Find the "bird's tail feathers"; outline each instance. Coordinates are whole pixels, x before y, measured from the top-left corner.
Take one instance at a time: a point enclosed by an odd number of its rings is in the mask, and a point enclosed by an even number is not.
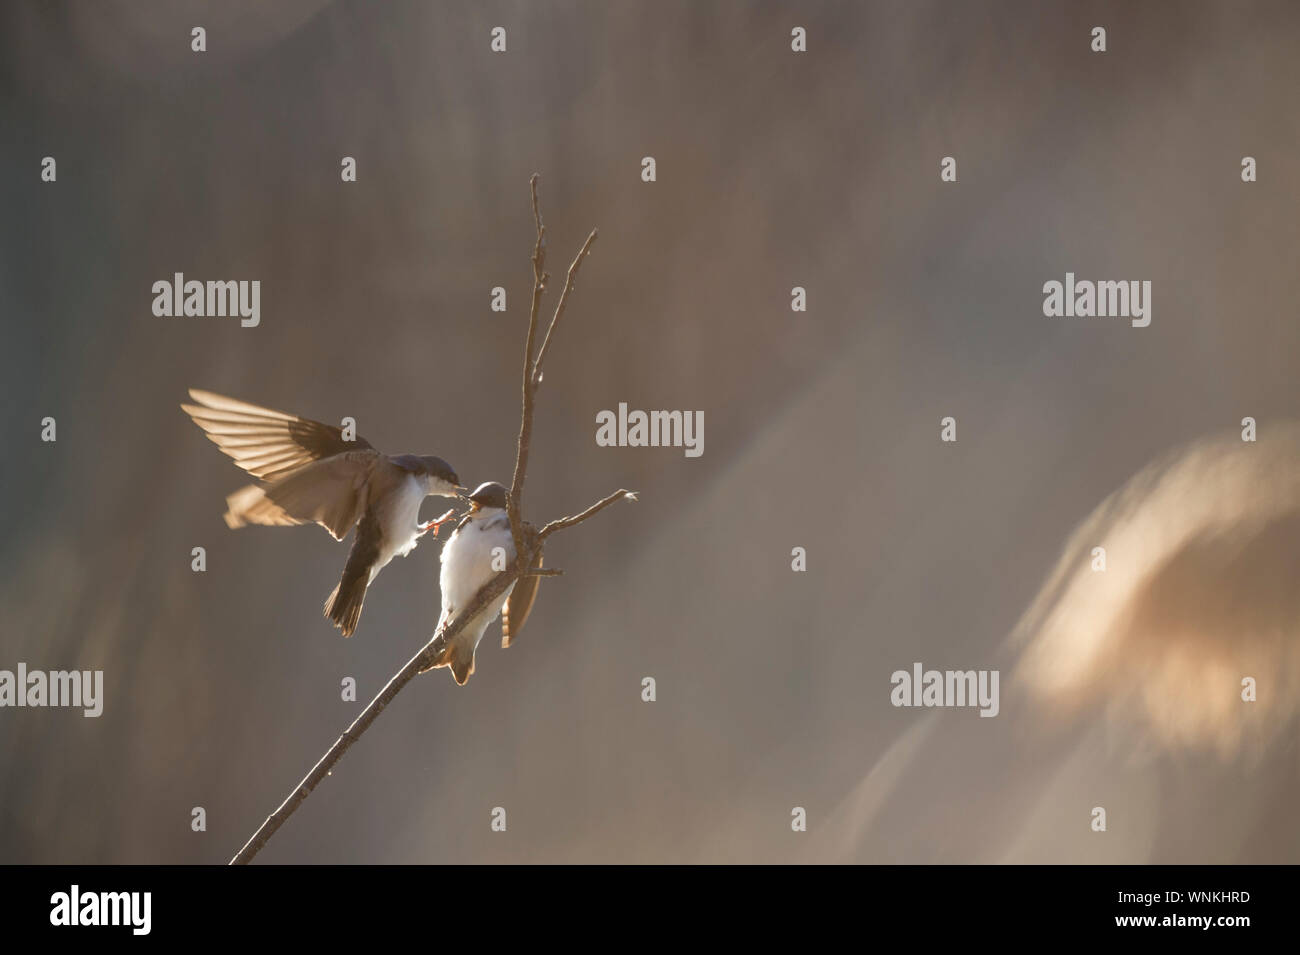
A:
[[[324,613],[342,632],[345,637],[349,637],[355,632],[361,612],[368,582],[366,575],[358,576],[349,575],[345,570],[344,576],[331,592],[324,603]]]
[[[441,633],[434,639],[434,662],[419,672],[423,673],[436,668],[449,667],[457,685],[464,685],[475,670],[475,647],[455,640],[447,643]]]

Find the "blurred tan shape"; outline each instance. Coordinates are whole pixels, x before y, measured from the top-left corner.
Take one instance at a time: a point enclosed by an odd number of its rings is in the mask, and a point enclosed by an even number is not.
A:
[[[1012,636],[1024,650],[1012,678],[1053,715],[1066,718],[1097,706],[1139,733],[1133,741],[1171,748],[1212,748],[1226,758],[1251,743],[1255,750],[1291,721],[1300,702],[1300,655],[1297,651],[1300,593],[1300,425],[1265,422],[1257,442],[1243,442],[1238,435],[1204,440],[1151,464],[1103,502],[1070,537],[1057,564]],[[1255,678],[1257,702],[1242,701],[1242,678]],[[1092,549],[1106,548],[1107,570],[1092,570]]]

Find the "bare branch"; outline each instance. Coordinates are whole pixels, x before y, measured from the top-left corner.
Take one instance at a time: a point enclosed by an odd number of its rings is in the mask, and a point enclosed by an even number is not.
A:
[[[619,500],[624,499],[631,501],[637,501],[637,492],[620,489],[576,515],[557,519],[546,524],[537,535],[539,544],[554,532],[572,527],[590,518],[600,511]]]
[[[539,174],[530,177],[531,200],[536,230],[536,240],[532,258],[534,281],[522,374],[521,395],[521,421],[517,444],[516,462],[507,502],[507,511],[516,554],[521,558],[525,550],[521,511],[523,493],[530,450],[534,408],[535,386],[533,382],[533,357],[541,298],[549,277],[545,271],[545,231],[540,212],[538,189]]]
[[[593,229],[579,252],[571,264],[566,275],[565,285],[534,365],[531,381],[534,389],[540,384],[542,363],[547,352],[555,329],[563,314],[577,274],[582,262],[589,253],[591,247],[598,236],[597,230]]]
[[[401,689],[423,669],[433,662],[433,643],[441,633],[449,642],[480,612],[499,597],[518,577],[512,568],[494,578],[477,593],[466,609],[435,634],[423,648],[397,673],[344,732],[276,810],[269,816],[231,861],[232,865],[247,864],[265,845],[271,837],[325,777],[351,746],[374,721]]]

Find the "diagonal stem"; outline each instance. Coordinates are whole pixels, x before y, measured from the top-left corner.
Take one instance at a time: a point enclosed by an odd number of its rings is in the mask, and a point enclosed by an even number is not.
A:
[[[474,617],[502,594],[518,576],[515,572],[507,571],[494,578],[477,593],[465,612],[459,614],[443,628],[397,673],[335,742],[281,804],[262,824],[231,861],[231,865],[246,864],[264,847],[271,837],[325,777],[406,684],[433,661],[433,644],[440,632],[448,640],[454,638]]]
[[[637,500],[637,492],[619,489],[600,501],[594,504],[579,514],[554,520],[546,524],[540,531],[537,536],[539,544],[553,533],[562,530],[572,527],[590,518],[600,511],[621,499],[625,499],[633,502]]]
[[[582,262],[589,253],[591,247],[598,236],[597,230],[593,229],[567,271],[565,284],[562,293],[533,367],[533,373],[530,380],[534,390],[540,384],[542,363],[547,352],[555,329],[563,314],[577,274]]]

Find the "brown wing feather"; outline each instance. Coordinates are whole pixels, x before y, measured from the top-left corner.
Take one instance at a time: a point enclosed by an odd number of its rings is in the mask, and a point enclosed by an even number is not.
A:
[[[284,509],[267,498],[264,487],[259,485],[248,485],[227,497],[227,511],[224,516],[227,526],[234,529],[250,524],[276,526],[295,525],[303,524],[308,522],[291,517]]]
[[[530,613],[535,600],[541,577],[535,576],[527,576],[517,581],[502,609],[502,648],[508,648],[521,631]],[[539,570],[543,564],[542,554],[539,552],[530,570]]]
[[[182,408],[213,442],[239,466],[254,476],[265,481],[277,481],[314,462],[347,452],[373,450],[373,446],[359,435],[352,441],[343,441],[341,428],[261,407],[198,389],[189,389],[189,395],[198,404],[182,404]]]
[[[362,516],[368,502],[368,485],[376,467],[384,463],[383,456],[374,450],[352,451],[309,464],[265,486],[249,486],[227,497],[228,510],[224,520],[233,528],[248,524],[278,525],[314,522],[324,527],[337,539],[342,539]]]

